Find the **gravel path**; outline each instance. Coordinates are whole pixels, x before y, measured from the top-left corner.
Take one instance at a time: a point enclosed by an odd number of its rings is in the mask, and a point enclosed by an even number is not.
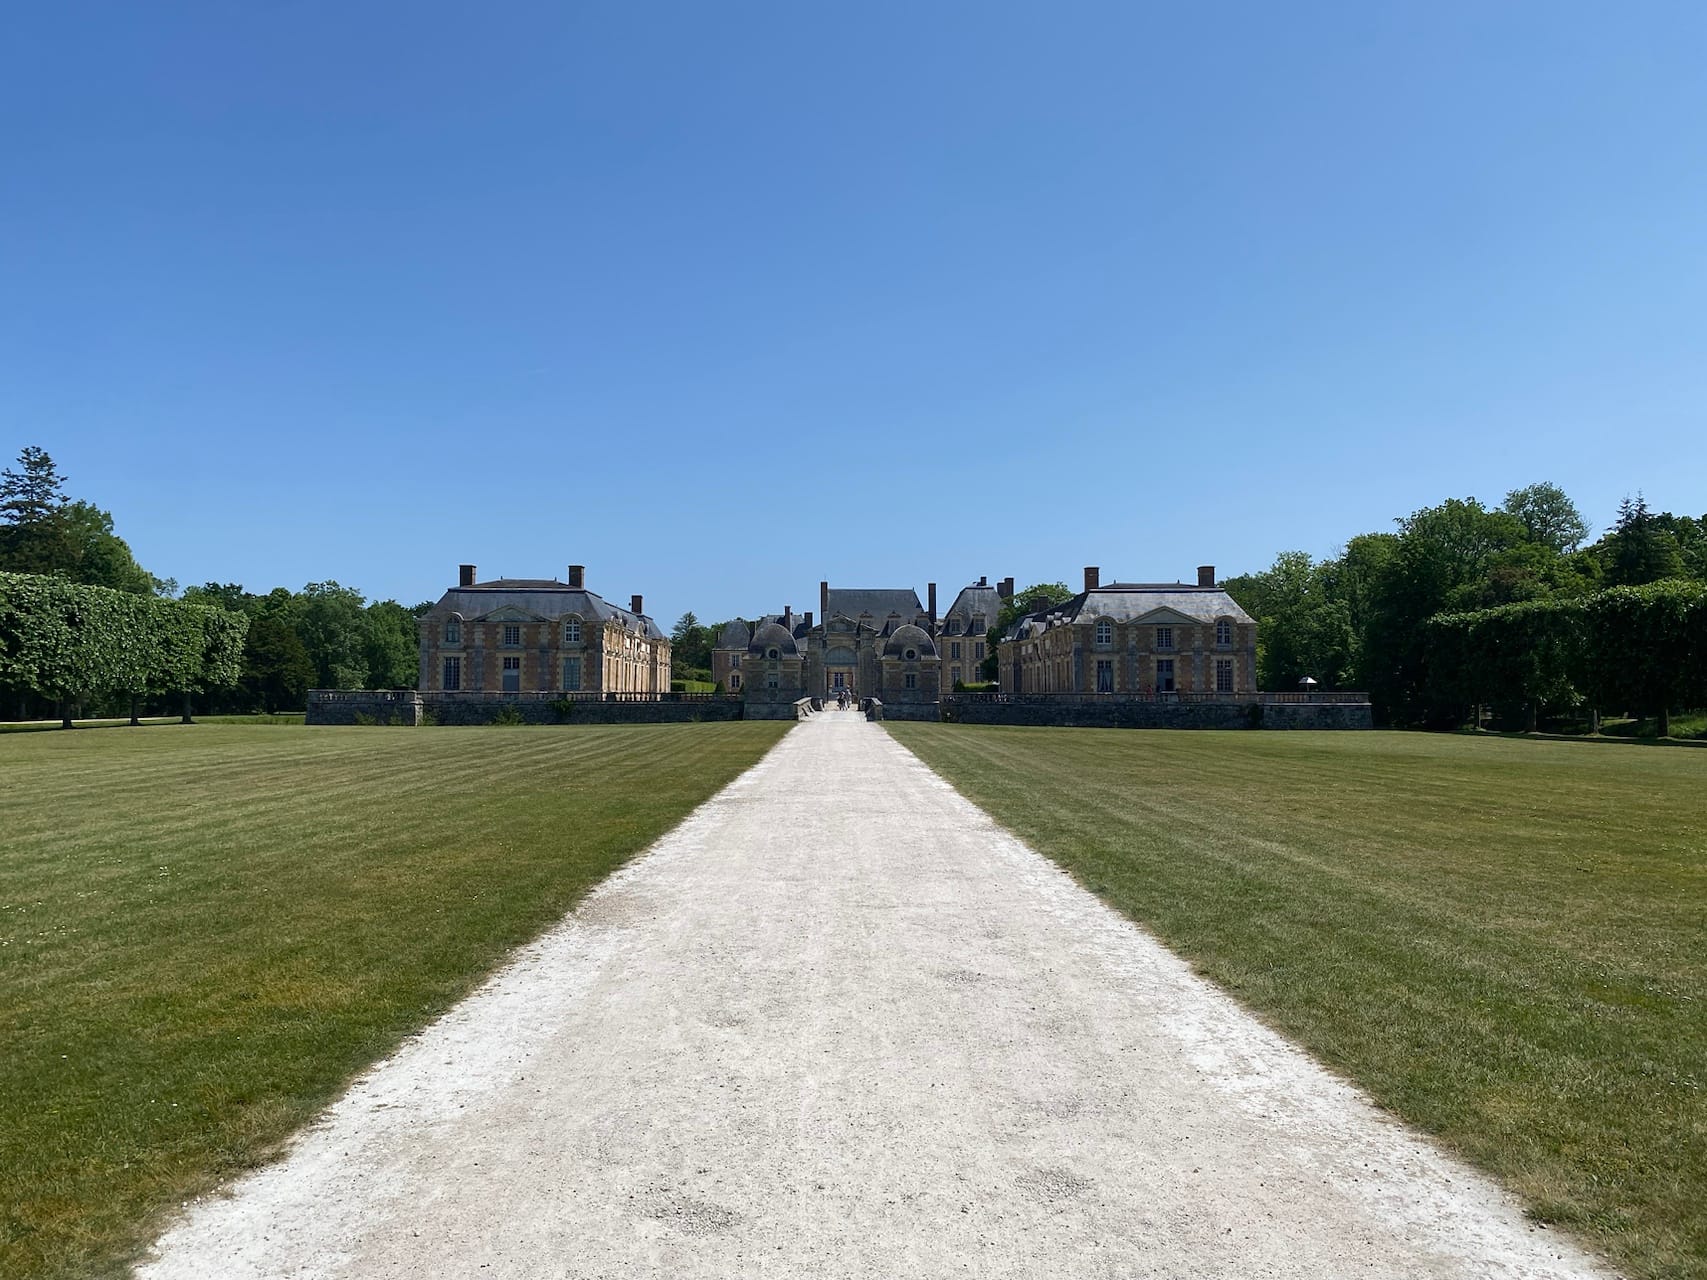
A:
[[[280,1162],[192,1209],[163,1239],[142,1277],[540,1277],[713,1276],[1382,1277],[1585,1277],[1604,1274],[1553,1232],[1529,1225],[1507,1197],[1382,1115],[993,823],[875,725],[833,712],[808,722],[467,1001],[358,1083]]]

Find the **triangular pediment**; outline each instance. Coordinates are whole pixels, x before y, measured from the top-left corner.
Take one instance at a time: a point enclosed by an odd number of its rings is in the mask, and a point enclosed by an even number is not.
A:
[[[1198,626],[1199,620],[1188,616],[1170,608],[1160,607],[1138,616],[1132,620],[1139,625],[1188,626]]]
[[[513,605],[507,605],[480,616],[479,621],[494,622],[535,622],[546,621],[544,617]]]

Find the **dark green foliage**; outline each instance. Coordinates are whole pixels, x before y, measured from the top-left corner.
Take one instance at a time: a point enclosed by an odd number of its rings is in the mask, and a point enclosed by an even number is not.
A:
[[[1618,520],[1603,549],[1606,581],[1612,585],[1640,585],[1681,575],[1684,571],[1684,559],[1672,516],[1657,516],[1650,511],[1643,497],[1639,493],[1635,499],[1625,498],[1620,505]]]
[[[60,576],[75,582],[143,595],[166,593],[167,584],[158,581],[137,563],[128,545],[116,535],[111,514],[85,501],[68,499],[63,490],[64,481],[48,453],[32,445],[21,452],[18,469],[0,472],[0,571]]]
[[[297,633],[277,611],[269,611],[255,617],[249,628],[243,656],[243,668],[240,686],[249,703],[267,713],[299,709],[305,705],[307,692],[314,677],[314,667]]]
[[[671,632],[671,663],[673,676],[685,680],[709,680],[712,661],[712,652],[722,628],[700,625],[694,612],[690,611],[680,617]]]
[[[987,682],[998,680],[999,655],[998,643],[1009,634],[1020,617],[1039,608],[1064,602],[1072,598],[1076,593],[1062,581],[1033,584],[1002,602],[996,618],[989,626],[987,636],[986,657],[980,665],[979,672]]]
[[[419,637],[416,616],[395,601],[388,600],[367,605],[363,615],[363,647],[367,677],[366,687],[373,689],[414,688],[418,678]]]
[[[1585,700],[1599,710],[1653,712],[1664,721],[1672,708],[1707,704],[1707,584],[1667,580],[1640,587],[1619,587],[1577,598],[1526,603],[1466,613],[1439,615],[1424,630],[1425,662],[1433,698],[1438,703],[1462,708],[1474,703],[1525,707],[1530,729],[1540,708],[1570,706]]]
[[[109,693],[141,694],[198,691],[237,684],[248,621],[244,616],[198,605],[73,583],[57,577],[0,573],[0,686],[66,702]]]

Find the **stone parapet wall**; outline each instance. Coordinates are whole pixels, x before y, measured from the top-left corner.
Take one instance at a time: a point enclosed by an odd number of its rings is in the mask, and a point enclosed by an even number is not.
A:
[[[942,721],[973,724],[1162,729],[1372,729],[1372,709],[1368,703],[1265,703],[1258,696],[1246,701],[1164,701],[1111,698],[1091,699],[1072,697],[1057,699],[1043,696],[1004,700],[949,696],[941,702]],[[886,707],[887,718],[895,718]]]
[[[723,697],[692,699],[627,697],[617,700],[598,698],[460,698],[453,695],[424,695],[427,722],[442,725],[480,725],[498,723],[551,724],[638,724],[741,720],[743,709],[739,699]]]
[[[311,725],[394,725],[415,726],[424,723],[422,696],[414,691],[312,690],[308,695],[305,723]]]

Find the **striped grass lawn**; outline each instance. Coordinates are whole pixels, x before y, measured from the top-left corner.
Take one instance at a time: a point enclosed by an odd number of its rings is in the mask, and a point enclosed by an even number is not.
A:
[[[1155,935],[1276,1028],[1364,1087],[1378,1102],[1506,1182],[1540,1221],[1564,1226],[1637,1277],[1707,1278],[1707,750],[1382,733],[1229,733],[1010,728],[894,723],[888,729],[986,811]]]
[[[355,1074],[467,992],[511,951],[563,915],[588,889],[758,759],[787,724],[713,724],[403,730],[174,726],[0,735],[0,1277],[115,1275],[149,1241],[172,1206],[266,1159]]]

